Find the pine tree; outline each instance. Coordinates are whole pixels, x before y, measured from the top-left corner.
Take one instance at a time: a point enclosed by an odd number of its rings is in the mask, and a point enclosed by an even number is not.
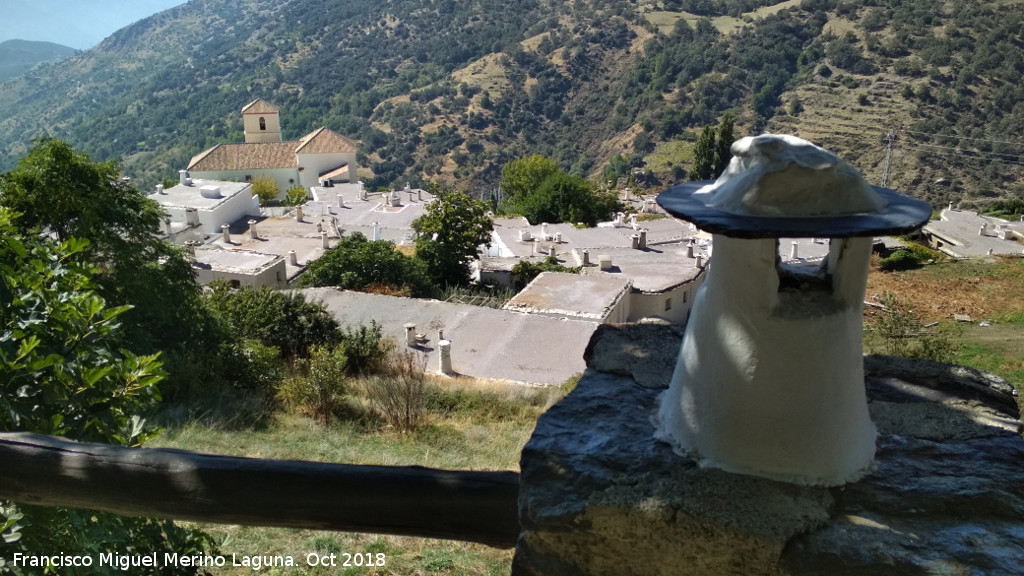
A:
[[[726,113],[718,127],[717,141],[715,147],[714,163],[711,177],[716,178],[722,174],[728,165],[732,157],[731,146],[735,140],[734,131],[734,116],[730,113]]]
[[[694,181],[711,179],[714,175],[713,171],[714,169],[716,149],[715,144],[715,129],[711,127],[705,127],[702,132],[694,148],[694,161],[693,166],[689,174],[689,179]]]

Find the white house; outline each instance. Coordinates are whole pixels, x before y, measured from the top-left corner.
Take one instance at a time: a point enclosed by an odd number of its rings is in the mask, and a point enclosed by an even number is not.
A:
[[[258,199],[253,196],[251,183],[208,180],[195,180],[188,178],[182,172],[179,184],[166,190],[159,186],[150,198],[158,202],[170,218],[171,230],[197,228],[204,234],[220,233],[222,224],[229,224],[247,216],[258,216],[260,212]]]
[[[245,143],[217,145],[193,157],[190,161],[187,169],[190,175],[196,178],[250,182],[257,178],[269,178],[276,181],[280,198],[290,188],[298,185],[304,188],[326,184],[356,181],[356,143],[324,127],[317,129],[297,141],[287,142],[282,141],[278,108],[257,98],[242,109]]]

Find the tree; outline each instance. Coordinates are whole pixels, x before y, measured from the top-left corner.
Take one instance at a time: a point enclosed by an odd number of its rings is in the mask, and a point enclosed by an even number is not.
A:
[[[726,113],[719,125],[715,147],[715,153],[712,177],[718,177],[724,172],[732,157],[731,147],[735,140],[734,131],[734,116],[730,113]]]
[[[689,174],[689,179],[694,181],[711,179],[714,175],[715,151],[715,130],[710,127],[705,127],[695,145],[693,153],[694,157],[694,163]]]
[[[428,205],[425,213],[411,223],[416,235],[416,259],[425,263],[430,277],[437,286],[451,286],[468,284],[470,280],[470,270],[469,263],[477,258],[479,247],[490,243],[493,226],[486,203],[470,198],[467,194],[451,190],[438,190],[435,201]]]
[[[336,247],[324,253],[322,257],[309,264],[299,283],[301,287],[334,286],[350,290],[384,292],[420,297],[428,296],[435,291],[428,274],[426,264],[421,260],[407,257],[396,251],[393,243],[389,241],[369,241],[363,234],[356,232],[341,240]]]
[[[574,223],[582,223],[593,227],[598,221],[609,218],[619,205],[615,192],[597,190],[590,182],[581,178],[562,173],[558,173],[547,178],[538,189],[520,202],[519,211],[533,224],[544,222],[553,223],[565,222]]]
[[[534,192],[549,176],[562,172],[556,162],[548,158],[538,155],[532,156],[515,160],[506,164],[502,169],[501,187],[503,196],[503,205],[514,206],[519,200]]]
[[[82,259],[89,243],[73,238],[60,242],[21,234],[13,224],[10,210],[0,207],[0,315],[0,431],[22,431],[61,436],[76,440],[136,447],[158,432],[142,418],[161,398],[156,386],[164,375],[156,355],[138,356],[124,350],[118,322],[127,307],[108,307],[91,282],[95,271]],[[6,553],[20,552],[29,555],[52,554],[55,549],[69,556],[92,553],[99,548],[120,554],[142,551],[186,553],[212,553],[213,541],[202,532],[179,529],[170,522],[138,518],[123,518],[107,513],[31,507],[0,501],[0,536],[5,541]],[[60,573],[75,575],[93,573],[92,569],[66,567]],[[181,573],[179,566],[153,573]]]
[[[258,197],[261,206],[266,206],[268,202],[275,200],[279,192],[276,181],[270,178],[261,177],[255,178],[252,182],[252,193]]]
[[[120,179],[118,166],[112,162],[95,163],[63,141],[41,138],[14,170],[0,178],[0,203],[21,214],[15,225],[26,235],[51,234],[61,241],[77,238],[89,242],[80,254],[97,270],[92,276],[98,293],[113,307],[131,306],[120,318],[125,341],[136,354],[151,354],[159,351],[172,352],[165,357],[174,374],[182,365],[191,365],[217,348],[221,338],[215,322],[205,315],[191,266],[181,249],[173,246],[157,237],[164,214],[160,206]]]
[[[214,283],[205,299],[208,304],[230,327],[233,333],[233,339],[246,338],[258,340],[264,345],[276,348],[283,358],[305,357],[315,344],[333,346],[341,340],[341,333],[338,323],[328,310],[321,304],[308,301],[302,293],[275,291],[264,286],[258,287],[248,286],[233,290],[227,283]]]

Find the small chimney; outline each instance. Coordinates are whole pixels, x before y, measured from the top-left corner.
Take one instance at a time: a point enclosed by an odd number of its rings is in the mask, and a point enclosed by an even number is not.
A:
[[[437,338],[438,342],[445,340],[444,335],[443,329],[438,329],[438,333]]]
[[[169,235],[171,235],[173,231],[172,228],[172,222],[170,218],[169,217],[164,220],[166,232]]]
[[[192,186],[192,181],[188,174],[187,170],[179,170],[179,184],[186,186]]]
[[[562,234],[561,232],[557,232],[555,235],[555,242],[560,244],[561,242],[562,244]]]
[[[416,338],[415,331],[416,325],[413,323],[406,323],[404,326],[406,333],[406,340],[407,346],[412,347],[416,346]]]
[[[199,219],[198,210],[194,207],[188,207],[185,209],[186,221],[186,225],[189,227],[199,227],[201,224]]]
[[[646,250],[647,246],[647,229],[639,229],[639,249]]]
[[[537,256],[538,252],[538,246],[539,242],[532,242],[532,254]]]
[[[612,257],[609,255],[598,255],[599,269],[602,271],[610,271],[613,266],[612,261]]]
[[[423,190],[418,188],[417,193],[418,200],[422,202],[423,201],[423,197],[422,194]]]
[[[630,215],[630,224],[635,231],[638,227],[638,215],[634,213]]]
[[[582,253],[582,266],[588,266],[591,264],[590,259],[590,255],[589,250],[583,250]]]
[[[164,194],[164,188],[163,184],[157,184],[156,187],[156,194],[160,195]]]
[[[954,204],[951,200],[948,205],[948,210],[952,211],[953,209]]]
[[[993,255],[994,250],[991,248],[990,247],[987,251],[987,255],[991,256],[992,255]]]
[[[699,269],[704,267],[703,266],[703,255],[699,253],[696,257],[695,262],[695,268]]]
[[[303,220],[303,213],[302,206],[297,206],[295,212],[295,217],[297,222],[302,222]]]
[[[372,241],[381,241],[381,236],[380,227],[378,222],[373,222],[373,228]]]
[[[259,238],[257,231],[255,227],[257,221],[253,219],[248,220],[250,236],[252,240],[258,240]]]
[[[408,200],[411,204],[414,200],[414,193],[411,191],[409,191],[408,194]]]
[[[296,254],[295,250],[289,250],[288,255],[289,259],[289,263],[293,266],[298,266],[297,254]]]
[[[546,240],[549,238],[548,233],[548,223],[545,222],[541,224],[541,235],[542,239]]]
[[[519,241],[521,242],[532,241],[532,233],[528,230],[519,230]]]
[[[640,243],[640,241],[639,234],[634,234],[630,236],[631,244],[631,249],[639,249]]]
[[[686,254],[687,258],[694,258],[694,245],[691,240],[687,245],[687,250]]]
[[[550,257],[556,257],[557,255],[557,248],[555,244],[550,244],[549,247],[548,253]]]
[[[790,260],[795,260],[799,258],[798,251],[799,242],[793,241],[791,244],[790,256]]]
[[[338,208],[344,208],[345,204],[344,203],[344,198],[340,192],[339,192],[337,196],[337,202]]]
[[[326,231],[322,232],[321,231],[322,248],[326,250],[330,248],[328,234]]]
[[[439,351],[439,370],[442,374],[449,375],[455,374],[452,368],[451,349],[451,342],[447,340],[443,340],[438,343]]]
[[[229,228],[230,228],[228,224],[221,224],[222,238],[223,243],[231,243]]]

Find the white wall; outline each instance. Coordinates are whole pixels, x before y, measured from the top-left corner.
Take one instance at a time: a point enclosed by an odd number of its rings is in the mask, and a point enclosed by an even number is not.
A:
[[[353,170],[356,165],[356,153],[343,154],[334,153],[330,154],[298,154],[298,164],[303,170],[299,172],[302,186],[306,188],[319,185],[319,174],[338,168],[342,164],[348,164],[350,182],[354,175]]]
[[[635,322],[643,318],[656,317],[677,323],[685,323],[688,317],[696,291],[703,282],[706,274],[702,273],[693,280],[663,292],[653,293],[634,292],[629,295],[630,303],[628,321]],[[671,303],[670,309],[666,311],[666,303],[669,299]]]
[[[284,169],[262,170],[214,171],[189,171],[190,176],[194,179],[246,182],[248,177],[250,182],[258,178],[269,178],[274,180],[278,187],[278,199],[283,199],[288,189],[300,184],[299,171],[294,168],[282,168]]]
[[[249,274],[225,271],[211,268],[199,267],[193,267],[198,282],[203,285],[219,280],[230,282],[237,281],[239,286],[266,286],[272,288],[287,288],[287,272],[284,258],[280,258],[272,265],[256,274]]]

